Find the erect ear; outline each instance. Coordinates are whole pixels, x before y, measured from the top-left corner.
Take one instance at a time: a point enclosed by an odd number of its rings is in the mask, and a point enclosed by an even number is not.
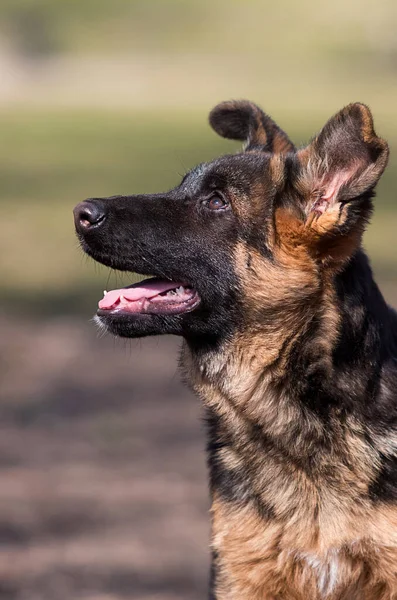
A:
[[[323,212],[331,205],[336,202],[343,202],[359,197],[374,188],[386,166],[388,158],[388,144],[376,135],[370,110],[365,104],[355,103],[347,106],[329,120],[320,133],[306,148],[299,151],[297,155],[302,167],[302,183],[311,196],[307,209]]]
[[[242,100],[238,101],[228,101],[218,104],[211,112],[209,116],[209,121],[212,128],[221,136],[230,139],[240,140],[245,142],[245,150],[249,151],[253,150],[269,152],[279,154],[283,154],[294,151],[295,147],[283,130],[278,127],[275,122],[256,105],[248,101]]]
[[[299,211],[301,215],[294,232],[290,210],[279,209],[277,219],[279,228],[286,230],[286,223],[290,238],[294,238],[295,244],[305,242],[326,260],[347,259],[360,243],[363,230],[372,210],[371,198],[375,187],[386,166],[389,152],[387,143],[376,135],[370,110],[365,104],[355,103],[347,106],[329,120],[318,136],[305,148],[297,152],[295,168],[296,177],[292,185],[294,192],[299,198]]]

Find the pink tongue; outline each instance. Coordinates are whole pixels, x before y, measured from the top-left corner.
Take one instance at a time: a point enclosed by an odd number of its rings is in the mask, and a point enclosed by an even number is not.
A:
[[[118,289],[110,291],[105,295],[103,299],[99,301],[98,305],[100,309],[108,309],[114,306],[119,301],[121,296],[130,301],[134,301],[145,298],[147,299],[176,288],[184,284],[169,281],[153,280],[146,280],[131,287]]]

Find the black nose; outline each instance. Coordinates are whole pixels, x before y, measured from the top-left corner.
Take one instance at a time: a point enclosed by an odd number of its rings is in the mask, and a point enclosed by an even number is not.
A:
[[[96,199],[91,199],[80,203],[74,208],[74,217],[76,230],[79,232],[83,232],[91,228],[100,226],[105,221],[106,215],[106,210],[103,201]]]

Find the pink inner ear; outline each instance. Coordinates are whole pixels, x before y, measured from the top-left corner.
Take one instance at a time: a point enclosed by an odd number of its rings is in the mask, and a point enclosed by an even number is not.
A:
[[[329,203],[335,202],[339,192],[340,188],[346,184],[352,179],[359,169],[359,165],[355,162],[353,162],[349,169],[345,169],[337,172],[334,176],[324,182],[323,186],[324,192],[321,197],[321,200],[327,201]]]
[[[360,164],[356,161],[351,164],[349,168],[339,170],[334,174],[329,173],[323,176],[320,183],[319,188],[320,195],[311,207],[309,211],[319,215],[324,213],[337,203],[337,200],[340,189],[351,181],[360,169]]]

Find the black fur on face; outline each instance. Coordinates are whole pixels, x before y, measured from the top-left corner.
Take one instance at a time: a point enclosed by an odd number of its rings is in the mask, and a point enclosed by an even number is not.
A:
[[[161,279],[182,282],[195,290],[200,298],[198,306],[189,312],[178,314],[147,314],[121,315],[99,311],[99,319],[110,331],[120,336],[133,337],[167,333],[181,335],[210,345],[226,338],[233,329],[239,313],[239,287],[233,265],[233,251],[238,239],[251,237],[252,233],[246,223],[237,213],[242,210],[249,211],[254,186],[261,184],[268,159],[265,154],[246,154],[226,156],[211,163],[199,165],[184,177],[180,185],[169,192],[162,194],[89,199],[106,215],[100,227],[78,228],[78,233],[83,249],[96,260],[115,269],[154,276]],[[264,219],[267,206],[263,201]]]

